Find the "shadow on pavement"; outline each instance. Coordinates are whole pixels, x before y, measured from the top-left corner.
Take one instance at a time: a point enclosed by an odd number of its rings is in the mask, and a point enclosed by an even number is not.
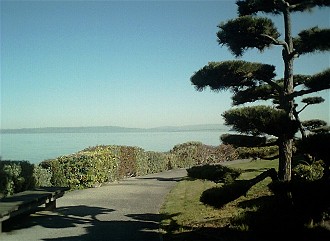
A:
[[[183,177],[170,178],[158,177],[137,177],[137,179],[144,180],[152,180],[163,181],[178,182],[184,179],[183,178]]]
[[[79,206],[74,206],[60,207],[56,209],[56,213],[40,212],[31,216],[27,215],[22,217],[9,220],[3,223],[3,232],[11,232],[15,235],[13,231],[18,230],[25,231],[21,229],[31,228],[35,226],[39,226],[43,227],[42,231],[37,231],[40,238],[39,240],[52,241],[79,241],[91,240],[100,241],[107,241],[111,240],[122,241],[147,241],[159,240],[159,222],[161,218],[160,214],[129,214],[125,216],[132,219],[130,220],[108,220],[111,218],[102,215],[106,215],[117,210],[81,205]],[[70,233],[67,237],[63,237],[64,231],[67,228],[71,228],[79,226],[84,230],[78,234]],[[47,229],[56,229],[52,231],[55,231],[59,233],[59,237],[48,236],[46,232],[53,232]],[[57,230],[62,228],[63,232]]]

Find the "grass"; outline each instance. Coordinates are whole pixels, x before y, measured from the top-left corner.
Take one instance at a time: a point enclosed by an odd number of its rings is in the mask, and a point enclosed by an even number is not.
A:
[[[329,232],[325,231],[311,230],[299,230],[299,235],[295,232],[289,232],[293,230],[292,224],[295,220],[291,220],[290,211],[283,209],[268,188],[271,179],[267,178],[255,185],[243,196],[226,204],[221,208],[217,208],[204,204],[199,200],[204,191],[212,189],[219,189],[224,184],[203,180],[195,180],[187,178],[177,184],[167,197],[166,201],[161,210],[163,218],[161,225],[164,241],[214,241],[218,240],[229,241],[243,241],[280,240],[285,233],[286,238],[296,239],[300,235],[303,240],[329,240]],[[228,164],[229,167],[242,169],[244,173],[238,178],[243,181],[254,178],[259,174],[268,169],[273,168],[277,169],[278,161],[272,161],[258,160],[254,161],[235,164]],[[325,234],[326,238],[322,239]]]

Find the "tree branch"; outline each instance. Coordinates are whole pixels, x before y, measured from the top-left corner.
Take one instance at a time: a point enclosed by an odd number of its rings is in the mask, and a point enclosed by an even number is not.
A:
[[[283,46],[287,53],[288,54],[290,54],[289,47],[287,43],[283,41],[278,40],[266,34],[261,34],[261,36],[262,36],[266,38],[267,38],[273,42],[273,44],[278,45],[279,45]]]
[[[321,89],[317,90],[313,89],[307,89],[309,90],[304,90],[296,91],[289,95],[289,98],[294,98],[299,96],[303,96],[303,95],[312,93],[324,90],[326,89]]]
[[[282,90],[281,86],[275,82],[274,82],[270,80],[262,80],[264,81],[275,89],[280,93]]]
[[[297,111],[297,114],[299,114],[309,105],[311,104],[306,104],[301,110]]]

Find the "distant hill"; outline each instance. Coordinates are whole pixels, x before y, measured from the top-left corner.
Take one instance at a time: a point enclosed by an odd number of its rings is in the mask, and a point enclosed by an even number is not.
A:
[[[83,127],[57,127],[35,128],[9,129],[0,129],[0,134],[26,134],[49,133],[116,133],[139,132],[172,132],[195,131],[204,131],[219,130],[223,130],[228,131],[229,129],[228,127],[221,124],[205,124],[203,125],[197,125],[175,126],[167,126],[152,128],[131,128],[115,126],[105,126]]]
[[[230,129],[226,126],[222,124],[202,124],[198,125],[194,125],[178,126],[167,126],[152,128],[146,130],[151,131],[160,131],[169,132],[188,131],[199,131],[218,130],[228,130]]]

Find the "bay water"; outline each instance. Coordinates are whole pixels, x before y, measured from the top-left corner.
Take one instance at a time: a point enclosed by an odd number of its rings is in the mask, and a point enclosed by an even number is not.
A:
[[[89,147],[100,145],[113,145],[136,146],[142,148],[146,151],[154,151],[163,152],[170,151],[176,145],[191,141],[197,141],[207,145],[217,146],[221,143],[220,136],[226,132],[211,130],[205,131],[186,131],[164,132],[134,132],[112,133],[44,133],[22,134],[0,134],[1,141],[0,150],[1,160],[25,160],[31,163],[39,163],[44,160],[55,158],[60,156],[74,153]]]

